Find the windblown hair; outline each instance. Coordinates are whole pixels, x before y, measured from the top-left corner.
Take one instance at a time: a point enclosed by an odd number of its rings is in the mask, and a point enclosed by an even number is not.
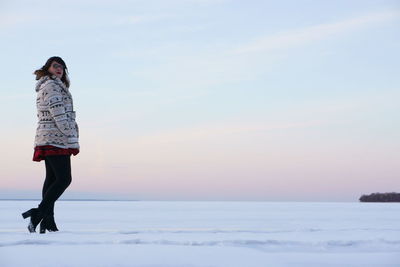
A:
[[[63,76],[61,77],[61,81],[65,84],[68,89],[70,85],[70,81],[68,75],[68,70],[66,65],[64,61],[61,57],[55,56],[51,57],[46,61],[46,62],[44,66],[43,66],[39,69],[35,70],[33,74],[36,75],[36,80],[38,80],[42,77],[47,75],[47,76],[51,77],[53,75],[48,71],[53,61],[54,61],[64,66]]]

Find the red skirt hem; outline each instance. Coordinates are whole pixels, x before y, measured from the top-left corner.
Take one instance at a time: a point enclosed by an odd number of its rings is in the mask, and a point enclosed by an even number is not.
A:
[[[79,149],[72,148],[64,149],[66,148],[61,148],[49,145],[46,145],[42,146],[36,146],[34,149],[33,161],[35,161],[40,162],[40,161],[45,159],[45,156],[58,155],[76,155],[79,153]]]

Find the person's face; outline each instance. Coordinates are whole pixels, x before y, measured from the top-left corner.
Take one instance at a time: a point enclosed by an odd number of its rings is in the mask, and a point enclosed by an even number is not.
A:
[[[63,65],[60,64],[55,61],[54,60],[51,64],[49,69],[48,70],[51,74],[55,75],[60,78],[63,76],[64,69]]]

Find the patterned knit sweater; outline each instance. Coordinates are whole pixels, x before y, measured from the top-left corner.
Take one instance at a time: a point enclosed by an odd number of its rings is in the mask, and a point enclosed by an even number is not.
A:
[[[44,76],[39,79],[36,85],[37,98],[36,102],[37,110],[38,124],[35,137],[34,146],[50,145],[62,148],[80,148],[79,143],[79,129],[75,119],[76,113],[73,108],[73,103],[72,96],[67,88],[60,78],[54,75],[49,76]]]

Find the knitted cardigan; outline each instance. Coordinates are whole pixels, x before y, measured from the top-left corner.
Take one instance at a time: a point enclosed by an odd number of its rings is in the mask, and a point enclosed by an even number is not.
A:
[[[61,148],[74,148],[79,149],[79,129],[75,120],[76,114],[73,108],[73,103],[72,96],[65,84],[55,74],[50,76],[44,76],[39,79],[36,85],[35,89],[37,93],[37,97],[36,101],[38,122],[34,143],[34,147],[38,146],[49,145]]]

